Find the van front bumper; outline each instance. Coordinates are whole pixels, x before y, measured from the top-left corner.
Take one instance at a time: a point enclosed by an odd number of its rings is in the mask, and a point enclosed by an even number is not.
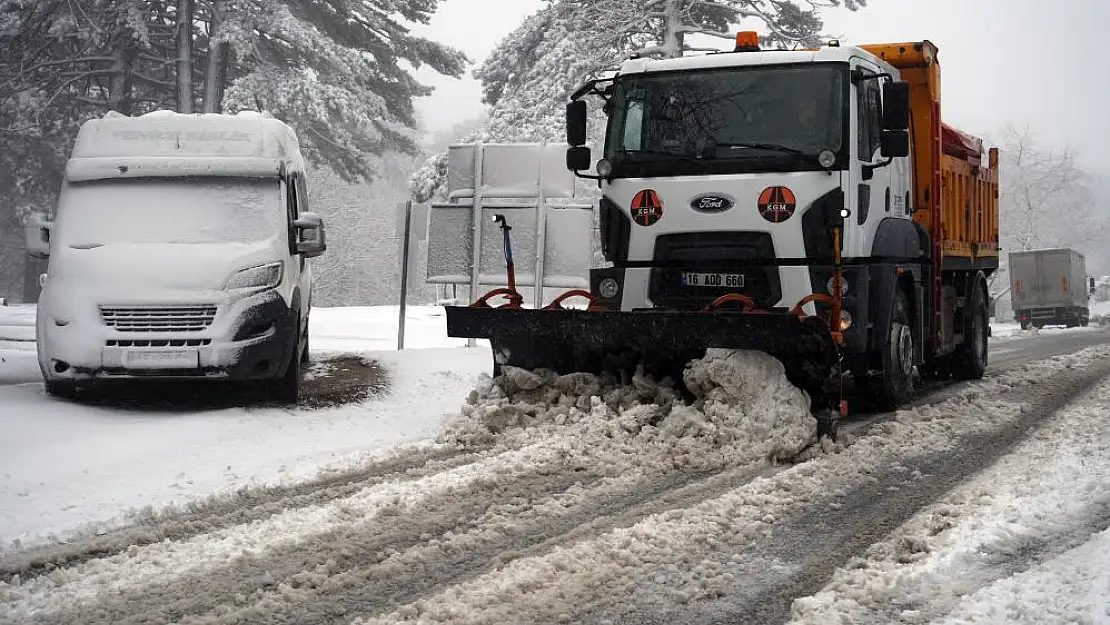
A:
[[[45,378],[52,380],[143,379],[199,379],[260,380],[277,378],[284,374],[292,358],[294,344],[299,341],[298,312],[289,306],[276,291],[268,291],[236,301],[220,304],[213,324],[203,331],[169,333],[124,331],[106,326],[99,317],[78,319],[59,325],[49,318],[41,325],[40,361]]]

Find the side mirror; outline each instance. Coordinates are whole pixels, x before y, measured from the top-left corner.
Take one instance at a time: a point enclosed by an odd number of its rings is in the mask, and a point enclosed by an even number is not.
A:
[[[567,150],[566,159],[566,164],[568,169],[575,172],[589,170],[591,167],[591,151],[589,147],[572,147]]]
[[[28,255],[33,258],[40,259],[45,259],[49,257],[50,253],[50,245],[51,231],[53,226],[53,222],[37,217],[33,217],[27,224],[25,229],[26,243],[26,250]]]
[[[297,235],[296,246],[297,253],[307,258],[318,257],[326,251],[326,240],[324,224],[321,218],[314,213],[304,212],[293,224]]]
[[[905,157],[909,155],[909,135],[907,130],[887,130],[882,132],[880,145],[881,155],[885,158],[894,158]]]
[[[585,101],[581,100],[575,100],[567,104],[566,115],[567,142],[570,146],[577,147],[585,145],[587,132],[587,106]]]
[[[904,81],[888,81],[883,83],[883,129],[890,131],[906,131],[909,127],[910,99],[910,90],[909,83]]]
[[[1096,283],[1094,277],[1089,277],[1089,290],[1091,295],[1095,294],[1097,290],[1096,287]]]

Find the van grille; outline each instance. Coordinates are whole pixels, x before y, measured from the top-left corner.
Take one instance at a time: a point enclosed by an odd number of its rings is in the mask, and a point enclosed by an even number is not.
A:
[[[100,312],[105,325],[122,332],[197,332],[208,328],[213,322],[217,309],[215,305],[202,305],[198,306],[136,306],[126,307],[100,306]]]
[[[106,346],[111,347],[155,348],[170,347],[197,347],[211,345],[211,339],[201,339],[110,339],[106,341]]]

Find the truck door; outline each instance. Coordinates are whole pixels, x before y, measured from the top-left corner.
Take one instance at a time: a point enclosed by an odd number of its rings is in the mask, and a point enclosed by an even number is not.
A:
[[[882,124],[881,81],[878,68],[863,59],[853,59],[853,75],[858,77],[854,80],[853,90],[852,115],[854,132],[850,170],[850,183],[847,187],[848,206],[852,211],[852,220],[857,227],[845,229],[850,233],[856,231],[855,241],[848,240],[853,249],[849,255],[868,256],[871,252],[870,247],[879,224],[885,217],[905,217],[906,209],[904,197],[905,189],[892,189],[892,167],[902,167],[901,158],[897,163],[879,167],[868,167],[883,162],[880,150]]]

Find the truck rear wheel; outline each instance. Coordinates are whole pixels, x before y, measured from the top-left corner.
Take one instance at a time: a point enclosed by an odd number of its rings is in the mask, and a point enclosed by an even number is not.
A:
[[[864,392],[872,407],[879,410],[894,410],[903,405],[911,396],[913,389],[914,344],[910,319],[910,310],[907,296],[903,290],[899,288],[895,292],[888,339],[881,347],[882,374],[861,380]]]
[[[964,380],[982,379],[988,363],[988,342],[986,329],[989,324],[986,305],[981,288],[976,287],[973,306],[971,314],[969,331],[965,333],[965,339],[958,351],[954,360],[956,364],[955,373],[958,378]]]

